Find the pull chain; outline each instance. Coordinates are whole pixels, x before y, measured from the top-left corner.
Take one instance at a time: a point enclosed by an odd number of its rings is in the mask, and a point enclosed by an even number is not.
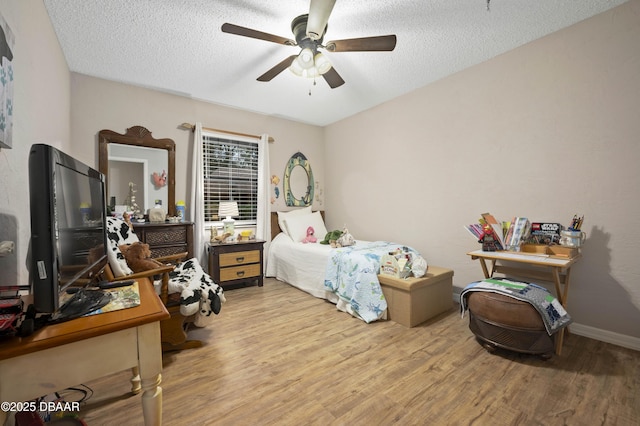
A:
[[[316,84],[316,80],[314,76],[313,81],[313,86],[317,85]],[[308,94],[310,97],[312,93],[311,94],[311,89],[310,87]]]

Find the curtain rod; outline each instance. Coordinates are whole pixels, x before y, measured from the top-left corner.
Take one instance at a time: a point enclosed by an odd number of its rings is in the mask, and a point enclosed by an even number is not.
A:
[[[238,136],[242,136],[255,138],[260,139],[261,137],[257,135],[248,134],[218,129],[213,128],[203,127],[203,130],[206,130],[216,132],[224,133]],[[185,122],[180,125],[180,127],[193,131],[195,130],[195,125]],[[270,143],[275,141],[273,137],[269,136],[268,142]]]

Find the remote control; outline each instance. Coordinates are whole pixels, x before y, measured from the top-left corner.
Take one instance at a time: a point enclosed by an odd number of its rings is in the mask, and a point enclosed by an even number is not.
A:
[[[101,289],[110,289],[115,288],[132,285],[135,281],[136,280],[123,280],[125,281],[109,282],[102,282],[97,285]]]

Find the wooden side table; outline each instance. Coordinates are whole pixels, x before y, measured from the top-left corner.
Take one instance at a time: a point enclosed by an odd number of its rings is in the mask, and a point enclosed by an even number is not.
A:
[[[209,273],[215,282],[226,289],[230,286],[256,281],[259,286],[263,286],[263,246],[266,241],[260,240],[252,240],[229,243],[208,244],[207,248],[209,257]]]
[[[475,250],[467,254],[474,260],[479,259],[485,278],[491,278],[496,273],[506,276],[513,276],[537,279],[554,283],[556,297],[566,310],[571,268],[580,258],[580,254],[572,257],[564,257],[530,253],[498,251],[494,252]],[[560,355],[563,342],[565,327],[558,332],[556,343],[556,354]],[[490,260],[490,266],[486,264]]]

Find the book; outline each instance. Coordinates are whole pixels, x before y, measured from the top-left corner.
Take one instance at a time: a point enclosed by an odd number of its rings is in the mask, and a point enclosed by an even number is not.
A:
[[[544,244],[548,245],[555,244],[559,244],[560,238],[560,233],[563,227],[560,223],[532,222],[531,225],[531,230],[529,238],[527,239],[527,243],[534,244]]]
[[[504,223],[498,221],[494,216],[489,213],[482,213],[477,223],[463,226],[476,240],[480,240],[484,234],[484,225],[490,225],[494,232],[496,240],[496,244],[499,250],[504,250],[505,246],[504,237]]]
[[[522,243],[524,243],[528,238],[531,229],[531,225],[527,217],[514,217],[511,222],[507,235],[505,239],[505,248],[508,250],[513,250],[517,251]]]
[[[492,214],[488,213],[482,213],[481,216],[484,221],[492,227],[500,245],[503,250],[506,246],[504,236],[503,226]]]

